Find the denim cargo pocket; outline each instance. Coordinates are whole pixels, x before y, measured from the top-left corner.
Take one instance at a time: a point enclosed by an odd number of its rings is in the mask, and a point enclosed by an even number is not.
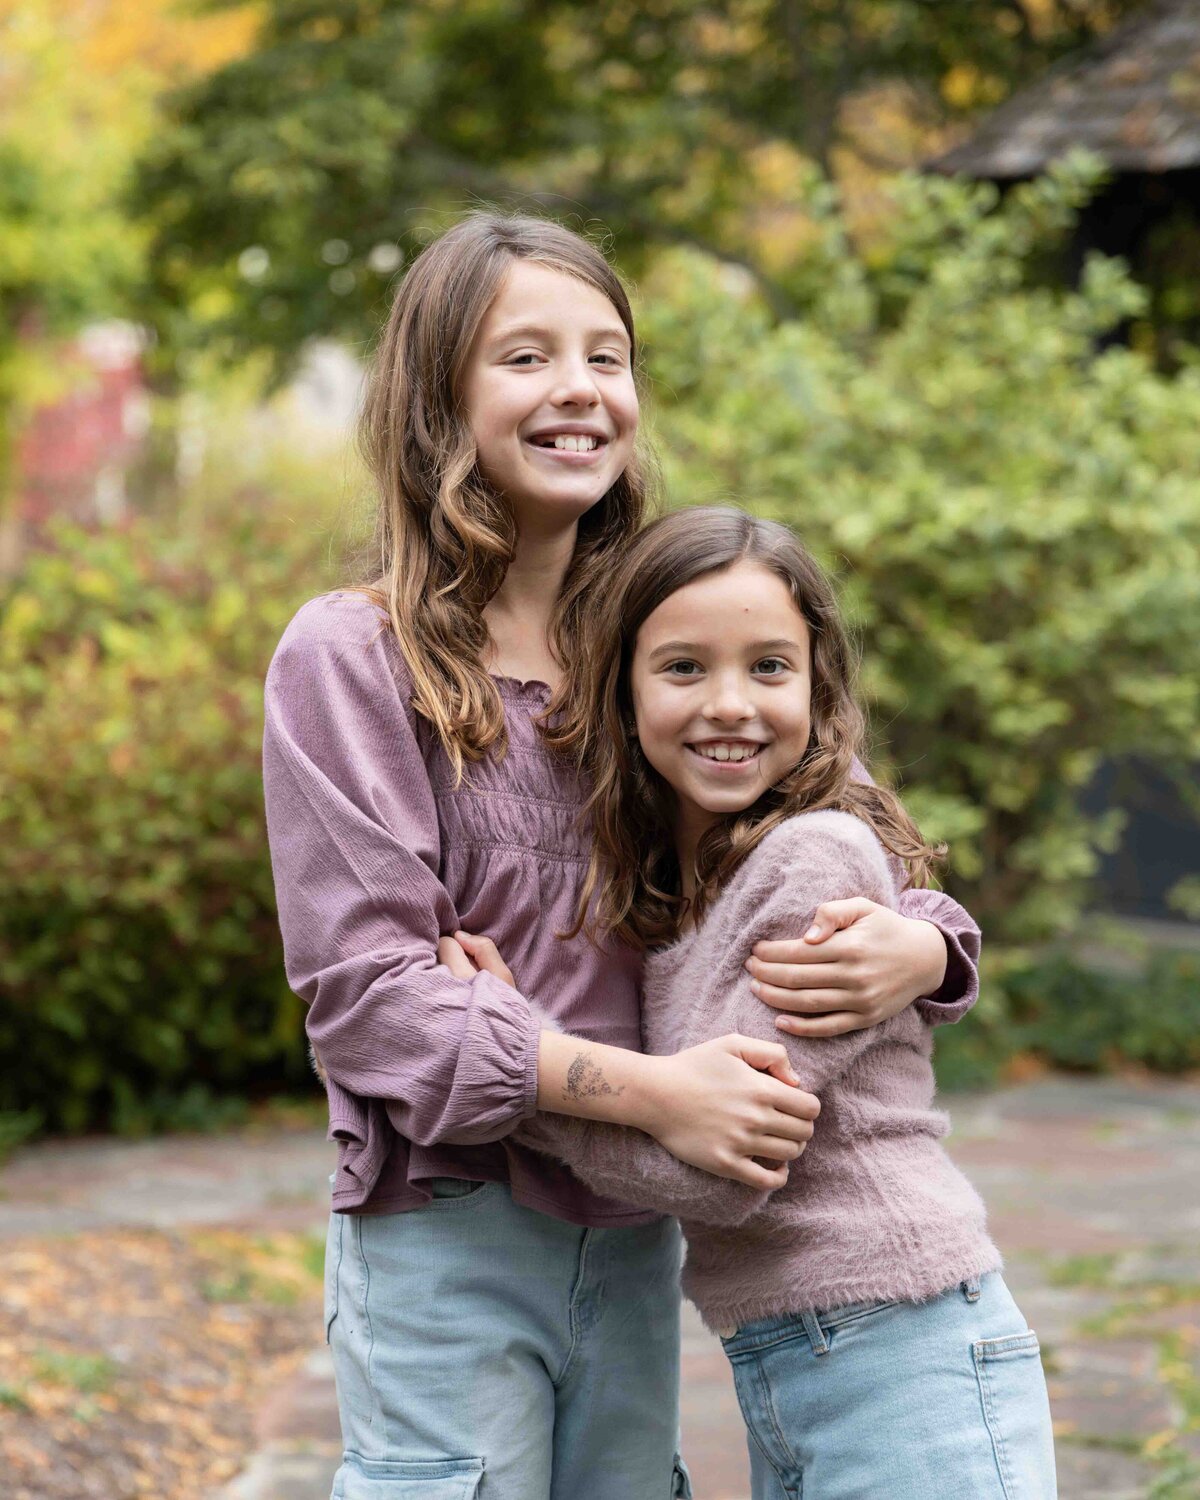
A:
[[[429,1179],[427,1184],[434,1202],[457,1200],[474,1196],[487,1185],[486,1182],[442,1176]]]
[[[1010,1336],[976,1341],[972,1349],[984,1414],[1006,1500],[1053,1500],[1057,1492],[1051,1421],[1037,1335],[1032,1330]]]
[[[340,1485],[339,1500],[474,1500],[485,1469],[481,1458],[469,1458],[423,1461],[376,1461],[348,1455],[338,1476]]]
[[[681,1456],[677,1453],[674,1460],[673,1481],[671,1492],[671,1500],[692,1500],[693,1492],[689,1472]]]
[[[338,1312],[340,1267],[341,1263],[344,1215],[334,1213],[330,1215],[325,1254],[324,1277],[324,1327],[326,1344],[330,1343],[330,1331]]]

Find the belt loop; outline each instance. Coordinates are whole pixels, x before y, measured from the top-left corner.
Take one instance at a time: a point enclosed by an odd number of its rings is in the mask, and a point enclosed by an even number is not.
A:
[[[974,1303],[980,1299],[981,1293],[981,1280],[977,1275],[962,1281],[961,1288],[967,1302]]]
[[[828,1353],[830,1348],[828,1341],[815,1312],[808,1311],[801,1315],[803,1325],[810,1340],[814,1355],[820,1356]]]

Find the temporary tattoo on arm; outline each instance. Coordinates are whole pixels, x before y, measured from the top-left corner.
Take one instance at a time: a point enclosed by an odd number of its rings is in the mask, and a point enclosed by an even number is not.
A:
[[[569,1067],[563,1092],[566,1099],[577,1100],[585,1098],[607,1096],[618,1096],[624,1092],[624,1086],[612,1087],[604,1077],[602,1070],[585,1052],[581,1052]]]

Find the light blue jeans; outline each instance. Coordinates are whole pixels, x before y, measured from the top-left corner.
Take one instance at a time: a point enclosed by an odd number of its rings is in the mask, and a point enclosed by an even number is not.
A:
[[[437,1178],[431,1203],[415,1210],[382,1216],[331,1215],[326,1256],[326,1327],[335,1367],[344,1449],[331,1500],[669,1500],[692,1494],[678,1451],[679,1293],[680,1237],[673,1219],[635,1228],[591,1229],[574,1226],[515,1204],[506,1186]]]
[[[724,1342],[748,1432],[754,1500],[1054,1500],[1056,1485],[1051,1421],[1039,1348],[999,1274],[993,1273],[922,1303],[859,1304],[817,1314],[766,1319],[745,1325]]]

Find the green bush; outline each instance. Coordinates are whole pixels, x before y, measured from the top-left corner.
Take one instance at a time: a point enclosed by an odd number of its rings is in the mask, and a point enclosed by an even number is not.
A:
[[[1128,1063],[1167,1073],[1200,1068],[1200,952],[1160,951],[1152,953],[1140,971],[1131,974],[1093,967],[1065,951],[1000,961],[980,1003],[964,1025],[939,1030],[935,1044],[939,1086],[952,1090],[993,1084],[1017,1057],[1031,1057],[1048,1066],[1079,1072],[1101,1072]]]
[[[1080,796],[1104,758],[1131,755],[1171,768],[1200,758],[1200,367],[1168,379],[1132,350],[1098,347],[1099,337],[1142,303],[1119,263],[1093,259],[1079,291],[1040,284],[1046,257],[1095,180],[1091,167],[1078,161],[998,202],[992,187],[901,178],[885,241],[864,252],[852,242],[831,188],[815,182],[807,206],[813,229],[803,266],[789,268],[789,283],[807,287],[804,317],[780,321],[728,270],[689,252],[665,260],[643,288],[648,363],[660,394],[656,420],[673,497],[689,504],[730,498],[792,523],[839,573],[866,650],[865,690],[878,730],[878,764],[895,775],[924,828],[952,843],[951,890],[980,917],[989,943],[1027,944],[1069,929],[1083,908],[1100,853],[1119,837],[1119,817],[1086,814]]]
[[[50,1130],[112,1125],[132,1132],[217,1117],[222,1096],[238,1090],[278,1091],[306,1078],[300,1004],[288,991],[282,968],[261,795],[261,683],[272,649],[295,607],[329,581],[328,528],[310,528],[274,510],[261,492],[242,488],[185,527],[146,522],[96,534],[62,526],[0,599],[0,1014],[0,1115],[23,1119],[36,1109]]]

